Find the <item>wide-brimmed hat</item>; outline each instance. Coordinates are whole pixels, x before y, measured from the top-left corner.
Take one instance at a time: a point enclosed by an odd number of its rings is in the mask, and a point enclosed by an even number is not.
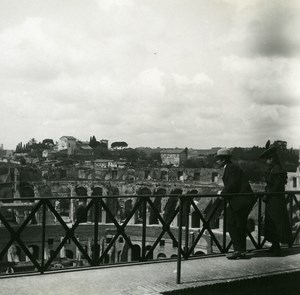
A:
[[[261,159],[265,159],[270,158],[276,154],[277,154],[277,148],[275,146],[271,146],[262,153],[260,154],[259,158]]]
[[[218,150],[216,155],[215,156],[216,158],[220,158],[224,157],[228,158],[232,156],[231,151],[230,149],[226,148],[222,148]]]

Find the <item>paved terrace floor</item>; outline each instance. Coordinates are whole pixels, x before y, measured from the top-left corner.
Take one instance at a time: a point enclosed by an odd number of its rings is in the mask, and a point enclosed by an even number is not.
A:
[[[293,280],[298,288],[299,293],[292,293],[300,295],[300,248],[284,249],[284,256],[280,257],[273,257],[267,252],[263,250],[248,253],[248,259],[236,260],[227,260],[225,256],[212,257],[208,258],[194,259],[182,262],[182,269],[181,284],[176,284],[176,270],[177,266],[176,261],[166,262],[150,263],[137,265],[99,268],[69,272],[59,272],[41,275],[35,275],[15,277],[6,277],[0,279],[0,294],[11,295],[56,295],[60,294],[67,295],[100,295],[104,294],[115,295],[157,295],[163,293],[190,294],[209,294],[199,291],[196,293],[189,292],[189,290],[225,283],[228,284],[245,280],[253,280],[264,277],[277,276],[280,281],[285,279],[277,275],[296,273],[296,280]],[[215,294],[224,294],[222,293],[212,293]]]

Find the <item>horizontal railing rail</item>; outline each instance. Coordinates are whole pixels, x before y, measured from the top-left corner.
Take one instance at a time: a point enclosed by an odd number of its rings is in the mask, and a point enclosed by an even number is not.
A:
[[[109,264],[115,265],[122,263],[153,261],[154,253],[158,256],[164,247],[165,236],[168,236],[168,243],[173,245],[173,256],[177,258],[177,283],[180,283],[182,259],[190,259],[203,245],[199,242],[204,239],[210,249],[208,255],[223,254],[231,250],[232,243],[227,233],[226,222],[226,210],[228,199],[235,194],[162,194],[158,195],[145,194],[141,195],[84,196],[24,198],[0,199],[0,233],[0,277],[15,272],[24,273],[28,271],[43,274],[59,267],[65,267],[71,270],[75,267],[97,267]],[[258,192],[253,194],[257,199],[254,209],[254,229],[248,231],[248,243],[252,245],[251,249],[262,249],[266,244],[266,240],[263,234],[264,197],[270,193]],[[300,191],[287,191],[271,194],[280,197],[285,196],[290,219],[293,237],[292,244],[299,245],[300,197]],[[76,257],[70,255],[66,257],[66,249],[72,243],[76,252]],[[62,209],[57,203],[67,202],[69,210],[65,208],[68,216],[62,215]],[[132,200],[132,205],[127,208],[124,204],[120,207],[117,202],[125,201]],[[13,214],[22,212],[24,216],[16,221]],[[217,221],[223,221],[223,226],[216,226]],[[148,221],[151,215],[152,222]],[[127,212],[119,214],[122,210]]]

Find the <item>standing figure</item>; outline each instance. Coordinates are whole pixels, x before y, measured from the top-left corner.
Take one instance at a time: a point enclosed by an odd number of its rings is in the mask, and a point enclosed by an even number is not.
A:
[[[219,149],[216,156],[218,165],[225,168],[223,178],[224,187],[220,194],[229,194],[233,193],[236,195],[230,196],[226,196],[228,203],[226,210],[227,212],[227,228],[233,244],[234,252],[227,255],[227,259],[234,259],[245,258],[246,254],[247,218],[256,201],[256,197],[252,194],[253,192],[244,172],[237,164],[232,163],[231,158],[231,153],[229,149]]]
[[[276,256],[281,256],[281,248],[280,243],[285,243],[290,245],[292,240],[291,228],[290,225],[287,208],[287,204],[284,193],[285,189],[285,185],[287,182],[287,173],[283,169],[275,146],[270,147],[267,143],[267,150],[260,155],[260,159],[266,159],[267,169],[265,177],[266,184],[265,191],[268,193],[277,193],[282,192],[282,194],[267,194],[263,200],[265,203],[265,211],[264,234],[266,240],[272,243],[270,250]]]

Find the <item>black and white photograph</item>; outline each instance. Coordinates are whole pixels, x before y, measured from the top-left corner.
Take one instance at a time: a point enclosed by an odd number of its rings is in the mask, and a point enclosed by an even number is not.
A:
[[[1,294],[12,295],[160,295],[286,295],[300,295],[300,20],[300,1],[293,0],[0,0],[0,274]]]

